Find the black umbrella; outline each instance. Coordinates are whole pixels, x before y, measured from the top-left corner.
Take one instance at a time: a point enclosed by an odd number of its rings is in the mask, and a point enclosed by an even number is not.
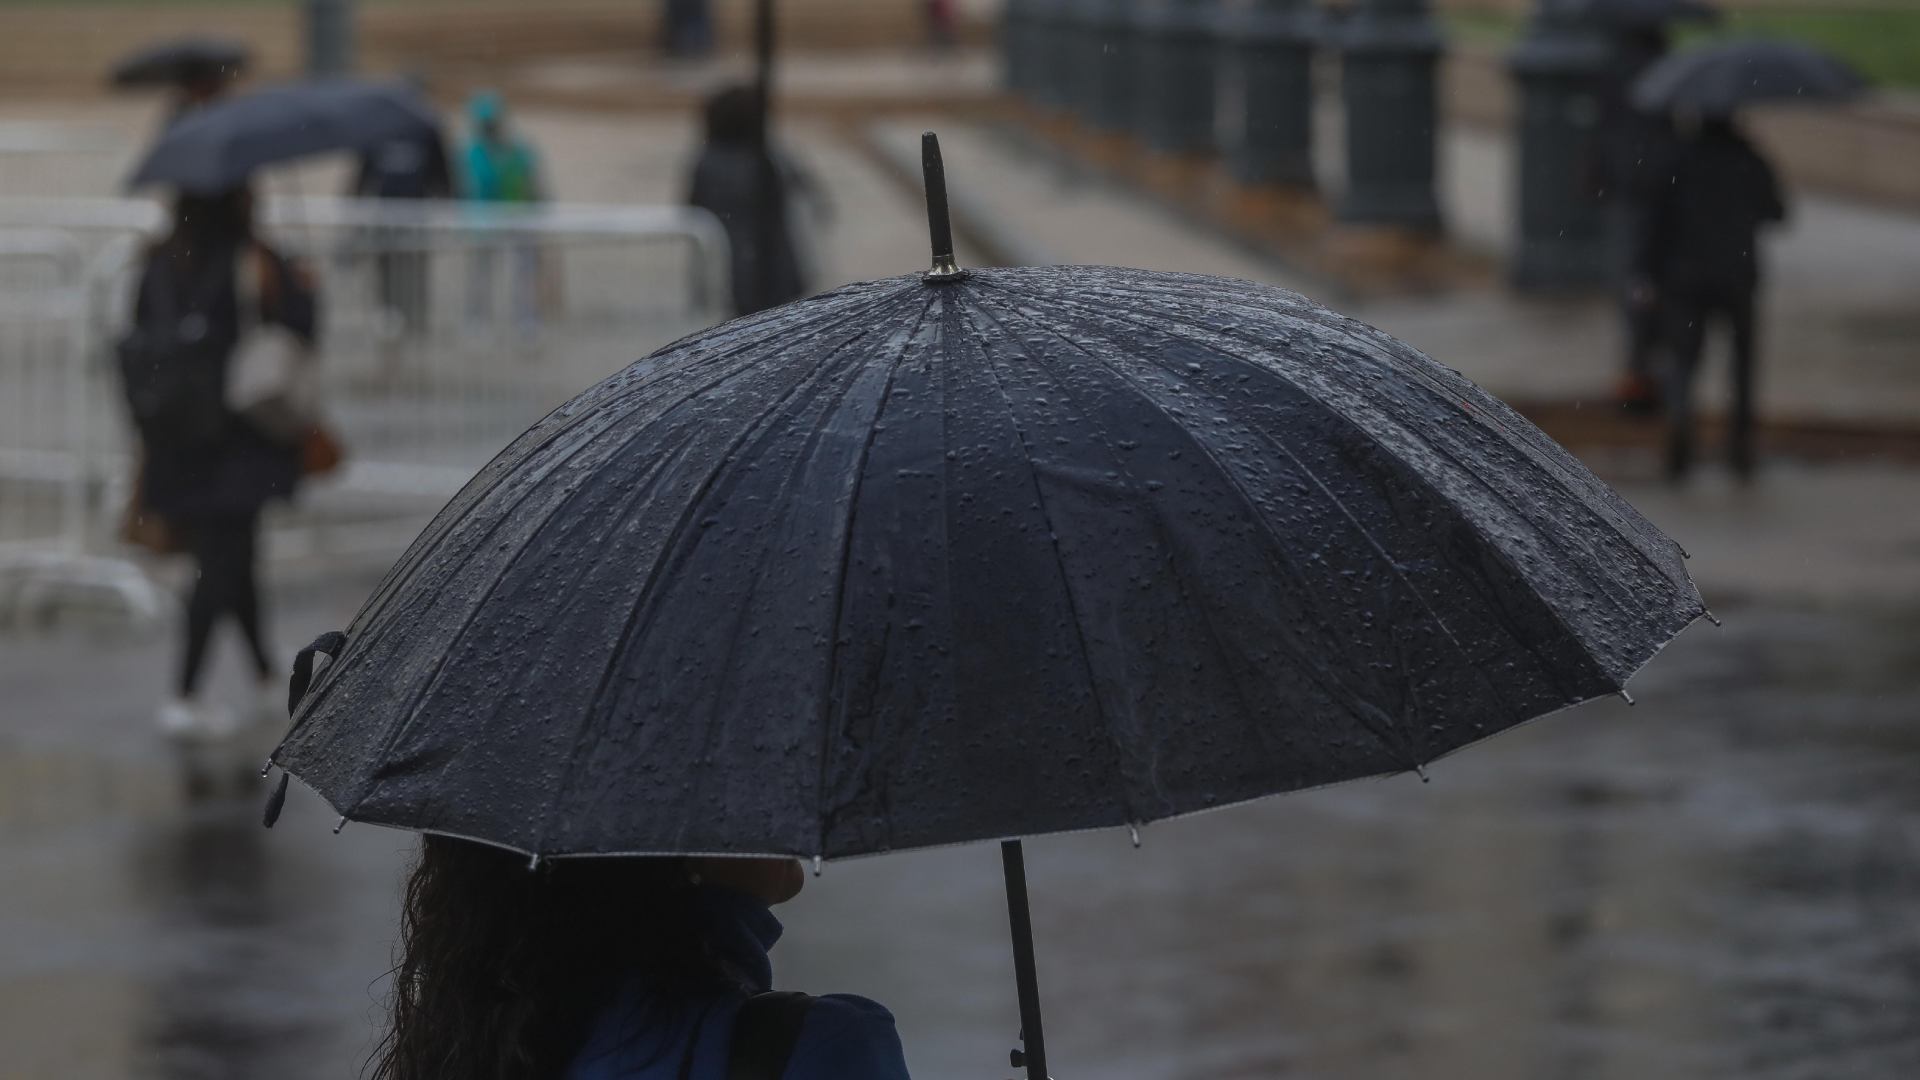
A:
[[[229,80],[237,77],[250,62],[250,54],[245,45],[233,40],[208,37],[187,37],[154,44],[130,54],[115,63],[109,72],[112,85],[120,87],[175,85],[206,78]]]
[[[273,757],[349,819],[465,837],[544,857],[591,853],[843,856],[1100,826],[1131,826],[1266,795],[1414,768],[1488,734],[1621,687],[1643,663],[1704,610],[1676,546],[1562,449],[1493,397],[1402,343],[1281,289],[1205,276],[1080,266],[963,271],[955,268],[932,144],[928,146],[935,271],[854,285],[688,337],[581,394],[516,440],[434,519],[358,614]],[[1019,840],[1004,841],[1030,1074],[1045,1076]]]
[[[1625,28],[1660,27],[1679,22],[1714,22],[1720,18],[1720,10],[1701,0],[1570,0],[1568,6],[1572,15],[1581,21],[1594,24]]]
[[[1687,111],[1710,115],[1724,115],[1746,106],[1773,103],[1835,103],[1850,100],[1865,92],[1867,81],[1845,63],[1822,51],[1798,43],[1749,40],[1691,49],[1671,54],[1650,67],[1633,85],[1633,103],[1646,111]]]
[[[129,180],[129,187],[162,184],[200,193],[215,193],[233,188],[262,166],[338,151],[362,151],[392,140],[423,140],[439,138],[439,122],[429,105],[405,84],[340,78],[295,82],[248,93],[199,108],[172,125],[160,137]]]

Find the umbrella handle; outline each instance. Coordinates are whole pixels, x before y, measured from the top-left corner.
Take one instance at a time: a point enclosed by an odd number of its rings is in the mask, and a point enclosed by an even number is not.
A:
[[[1015,1067],[1026,1066],[1028,1080],[1048,1080],[1031,924],[1027,895],[1026,878],[1022,841],[1015,840],[1002,841],[1003,869],[1005,879],[1022,1029],[1020,1039],[1024,1048],[1013,1051],[1011,1059]]]

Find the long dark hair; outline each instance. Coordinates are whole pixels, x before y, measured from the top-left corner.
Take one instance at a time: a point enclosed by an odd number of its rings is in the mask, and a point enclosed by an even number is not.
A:
[[[723,969],[710,950],[684,860],[664,858],[591,858],[551,860],[529,870],[527,857],[469,842],[428,835],[407,884],[389,1028],[369,1063],[374,1080],[545,1080],[561,1074],[586,1037],[595,1013],[628,978],[643,977],[656,997],[668,1000],[724,982]]]

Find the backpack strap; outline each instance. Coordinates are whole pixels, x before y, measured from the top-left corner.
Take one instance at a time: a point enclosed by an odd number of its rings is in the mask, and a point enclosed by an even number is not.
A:
[[[812,999],[808,994],[795,992],[767,992],[748,998],[738,1012],[732,1037],[727,1080],[780,1080],[790,1058]]]

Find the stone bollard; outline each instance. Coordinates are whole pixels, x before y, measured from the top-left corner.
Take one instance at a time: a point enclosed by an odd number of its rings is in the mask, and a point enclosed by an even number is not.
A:
[[[1540,0],[1527,34],[1507,60],[1518,89],[1518,233],[1509,275],[1516,289],[1550,291],[1591,288],[1606,284],[1612,277],[1614,261],[1595,178],[1601,115],[1600,84],[1611,58],[1606,39],[1600,29],[1586,24],[1566,0]]]
[[[354,16],[351,0],[305,0],[305,17],[307,71],[310,76],[320,77],[350,74],[355,65]]]
[[[1442,220],[1435,192],[1437,117],[1435,71],[1443,40],[1424,0],[1361,0],[1338,34],[1347,135],[1347,189],[1336,211],[1341,222],[1390,226],[1421,232],[1439,232]]]
[[[1316,186],[1311,154],[1313,101],[1311,68],[1322,22],[1309,0],[1252,0],[1251,6],[1223,15],[1222,34],[1238,67],[1243,104],[1229,155],[1229,169],[1236,179],[1248,184],[1273,184],[1309,190]]]
[[[1136,23],[1136,67],[1139,83],[1135,97],[1136,131],[1152,149],[1169,154],[1187,155],[1206,154],[1215,148],[1216,46],[1218,27],[1215,0],[1163,0],[1141,8]]]
[[[1072,106],[1075,93],[1073,73],[1075,68],[1071,23],[1070,0],[1028,0],[1029,44],[1026,62],[1030,78],[1025,97],[1030,104],[1053,109],[1066,109]]]
[[[1132,122],[1136,73],[1133,50],[1133,0],[1079,0],[1080,43],[1076,110],[1090,129],[1107,135],[1125,132]]]
[[[1004,88],[1012,95],[1025,99],[1030,92],[1032,78],[1029,60],[1031,55],[1032,15],[1035,0],[1007,0],[1002,13],[999,35]]]

